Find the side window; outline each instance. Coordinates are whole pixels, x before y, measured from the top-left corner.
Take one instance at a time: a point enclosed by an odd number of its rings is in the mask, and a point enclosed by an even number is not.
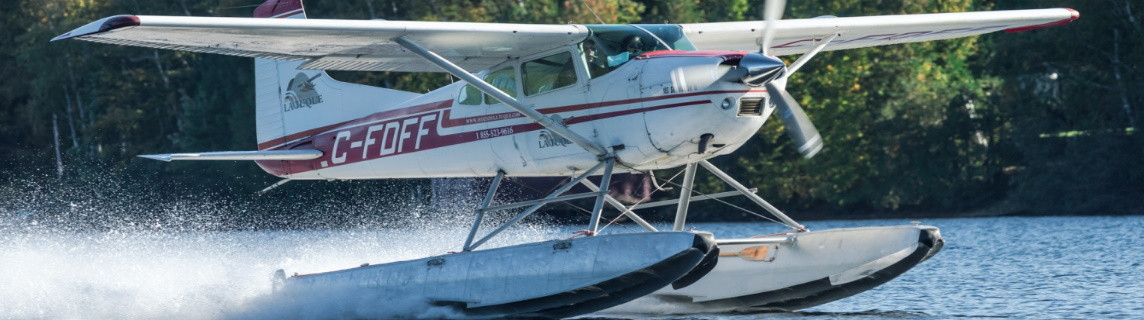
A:
[[[465,85],[462,89],[459,95],[458,99],[458,103],[462,105],[480,105],[482,102],[482,93],[476,88],[471,85]]]
[[[514,69],[512,67],[508,67],[489,73],[484,80],[507,94],[513,98],[517,98],[516,87],[516,82]],[[495,104],[501,102],[486,94],[485,97],[485,102],[488,104]]]
[[[593,79],[608,73],[616,68],[614,67],[608,67],[608,57],[594,39],[589,39],[581,44],[581,51],[585,60],[590,78]]]
[[[559,88],[570,86],[575,84],[577,80],[576,72],[573,63],[571,52],[566,51],[535,60],[529,61],[522,64],[522,70],[524,85],[524,90],[526,95],[532,95]]]

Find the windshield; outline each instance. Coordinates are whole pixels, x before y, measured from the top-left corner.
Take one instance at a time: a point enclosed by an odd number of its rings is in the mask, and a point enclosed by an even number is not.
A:
[[[582,43],[581,48],[589,65],[592,79],[610,71],[645,52],[665,50],[677,50],[694,51],[694,47],[684,35],[681,27],[677,25],[586,25],[592,34]]]
[[[615,54],[627,50],[627,46],[635,41],[643,52],[662,50],[678,50],[695,51],[694,47],[684,35],[681,27],[677,25],[586,25],[591,32],[591,36],[603,50],[609,54]]]

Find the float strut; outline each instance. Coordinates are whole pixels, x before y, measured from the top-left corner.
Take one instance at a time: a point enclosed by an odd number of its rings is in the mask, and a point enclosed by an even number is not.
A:
[[[623,203],[611,196],[605,194],[605,201],[620,211],[626,216],[637,224],[644,228],[646,231],[656,232],[659,230],[653,226],[641,217],[632,211],[635,207],[626,207]],[[584,180],[580,182],[594,192],[600,191],[599,187],[590,181]]]
[[[470,251],[481,245],[493,237],[524,218],[533,213],[543,206],[547,202],[542,202],[534,205],[502,225],[502,226],[492,231],[479,240],[471,244],[465,251]],[[554,191],[543,199],[550,200],[557,197],[578,184],[592,174],[596,172],[605,165],[605,161],[600,163],[578,176],[568,183]]]
[[[719,169],[705,160],[698,161],[698,163],[722,180],[751,200],[781,220],[784,224],[801,232],[807,230],[804,226],[798,223],[757,195],[750,192],[747,188]]]
[[[485,210],[490,204],[505,174],[504,171],[498,170],[497,175],[495,176],[483,201],[480,208],[476,212],[476,217],[473,225],[467,237],[463,247],[463,251],[471,251],[470,247],[482,221]]]
[[[682,231],[685,225],[695,176],[697,167],[694,163],[688,163],[685,167],[684,179],[681,188],[681,192],[680,196],[673,228],[674,231]]]
[[[608,158],[603,161],[605,165],[603,174],[601,178],[601,186],[598,191],[599,192],[592,213],[588,230],[591,232],[590,235],[595,235],[598,230],[599,220],[602,213],[604,203],[609,191],[610,180],[615,161],[615,158]],[[581,181],[587,181],[585,179]]]

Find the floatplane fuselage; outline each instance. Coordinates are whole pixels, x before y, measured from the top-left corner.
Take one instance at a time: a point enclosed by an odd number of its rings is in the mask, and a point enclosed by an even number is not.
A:
[[[543,114],[558,120],[575,132],[608,149],[614,155],[619,168],[637,171],[671,168],[732,152],[754,135],[774,108],[763,107],[767,89],[742,84],[737,67],[745,53],[664,51],[643,54],[593,79],[579,43],[533,56],[513,60],[478,73],[479,77],[497,76],[506,79],[523,79],[496,83],[498,87]],[[501,171],[518,176],[558,176],[594,167],[601,159],[507,106],[480,93],[462,81],[401,102],[365,97],[379,112],[329,126],[315,128],[258,143],[261,150],[315,149],[323,152],[319,159],[257,162],[268,172],[288,179],[337,179],[492,176]],[[281,84],[297,80],[308,81],[308,100],[283,100],[282,112],[305,118],[318,117],[340,107],[334,101],[340,84],[327,85],[321,78],[311,80],[305,70],[296,75],[282,74]],[[552,67],[535,61],[561,60],[568,65]],[[286,95],[304,95],[287,90]]]

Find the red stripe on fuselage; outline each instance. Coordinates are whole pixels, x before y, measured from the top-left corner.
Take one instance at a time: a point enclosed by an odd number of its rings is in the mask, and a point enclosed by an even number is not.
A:
[[[315,136],[309,141],[300,144],[313,142],[313,148],[323,151],[328,155],[318,159],[301,161],[258,161],[259,165],[268,172],[277,175],[295,174],[392,156],[456,145],[481,140],[540,130],[542,126],[536,123],[526,123],[483,130],[464,132],[439,136],[437,124],[448,110],[442,112],[421,114],[410,117],[397,118],[368,126],[362,125],[339,130],[326,132]],[[696,100],[642,108],[637,108],[570,118],[565,123],[569,125],[651,111],[713,103],[709,100]]]
[[[548,114],[577,111],[627,104],[670,99],[712,94],[741,93],[766,93],[764,89],[756,90],[741,90],[707,91],[658,96],[654,97],[638,98],[609,101],[555,107],[536,109],[543,114]],[[517,111],[461,118],[450,118],[451,110],[446,110],[443,116],[445,119],[441,123],[443,128],[450,128],[459,126],[468,125],[519,118],[525,117]]]
[[[299,132],[269,141],[259,143],[258,150],[265,150],[285,146],[298,140],[338,128],[375,122],[397,117],[442,109],[446,109],[443,115],[444,119],[439,119],[444,129],[459,126],[520,118],[524,116],[518,112],[509,112],[454,119],[449,117],[452,111],[448,109],[453,103],[453,99],[380,112],[358,119],[329,125]],[[712,94],[741,93],[766,93],[765,89],[756,89],[752,90],[734,90],[708,91],[619,100],[537,109],[544,114],[576,111],[627,104]]]

